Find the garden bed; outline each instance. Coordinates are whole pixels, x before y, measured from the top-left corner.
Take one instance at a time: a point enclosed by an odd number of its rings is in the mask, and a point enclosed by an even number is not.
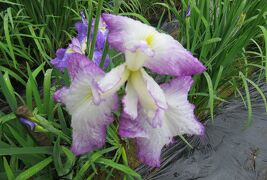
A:
[[[266,129],[266,98],[267,60],[267,32],[266,27],[267,5],[264,0],[246,1],[238,0],[234,1],[224,0],[191,1],[132,0],[68,1],[47,0],[34,1],[22,0],[7,0],[0,3],[0,22],[4,25],[0,27],[0,175],[0,179],[26,179],[31,178],[42,179],[115,179],[133,179],[138,178],[153,179],[224,179],[228,173],[230,178],[237,177],[244,179],[266,179],[266,174]],[[58,48],[68,48],[64,52],[73,52],[74,37],[79,38],[81,24],[88,26],[84,38],[91,39],[85,43],[86,49],[79,49],[79,59],[91,59],[107,73],[118,67],[126,61],[121,49],[112,47],[112,42],[105,43],[99,48],[98,34],[107,28],[97,24],[105,12],[130,17],[143,23],[140,27],[144,29],[149,25],[155,27],[160,33],[165,32],[183,45],[190,53],[186,54],[183,48],[179,49],[189,57],[196,57],[206,68],[187,74],[188,77],[192,75],[194,80],[187,99],[196,106],[195,113],[206,129],[203,137],[176,136],[174,142],[163,149],[160,167],[150,168],[142,164],[138,159],[135,141],[118,136],[124,104],[120,102],[117,110],[112,109],[112,122],[107,128],[107,135],[104,145],[81,155],[71,148],[73,130],[72,117],[68,108],[62,101],[56,102],[53,97],[56,90],[63,86],[69,86],[76,77],[72,70],[56,69],[57,65],[51,60],[59,57],[63,52],[55,54]],[[160,85],[178,78],[184,75],[166,64],[159,69],[159,74],[146,67],[143,72]],[[127,90],[123,84],[116,94],[121,100]],[[153,39],[153,32],[144,39],[149,48]],[[94,60],[96,51],[101,52],[98,60]],[[23,107],[23,113],[18,113],[18,107]],[[194,66],[182,68],[189,69],[198,69]],[[134,71],[134,65],[130,72],[138,77]],[[257,70],[256,78],[251,74]],[[165,55],[172,57],[170,53]]]

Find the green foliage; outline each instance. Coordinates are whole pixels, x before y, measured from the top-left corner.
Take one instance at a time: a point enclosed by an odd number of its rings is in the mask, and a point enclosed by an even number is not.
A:
[[[194,86],[191,91],[193,103],[197,105],[197,113],[201,116],[205,116],[208,110],[213,118],[213,111],[214,107],[217,103],[218,99],[223,99],[230,95],[225,92],[232,88],[233,80],[241,88],[247,84],[241,84],[243,79],[239,74],[241,73],[248,76],[259,67],[262,69],[262,64],[267,64],[263,61],[265,56],[261,53],[258,58],[248,56],[247,53],[258,52],[251,48],[256,47],[250,42],[259,42],[261,39],[254,41],[253,38],[257,38],[260,33],[258,26],[266,27],[266,16],[267,6],[265,2],[260,0],[251,1],[236,0],[238,1],[223,0],[201,1],[181,0],[181,9],[177,9],[177,7],[172,1],[168,4],[164,3],[155,3],[163,7],[172,12],[179,21],[180,28],[177,31],[176,35],[179,41],[183,44],[196,56],[203,62],[208,69],[204,75],[196,76]],[[244,64],[250,64],[252,63],[254,67],[248,67],[244,68]],[[190,16],[186,16],[189,6],[191,10]],[[262,52],[262,45],[259,45],[259,51]],[[207,97],[205,94],[209,94]]]
[[[145,23],[155,25],[159,30],[163,22],[179,20],[179,28],[174,30],[174,36],[189,50],[205,64],[207,70],[204,74],[194,76],[194,84],[190,94],[190,99],[196,106],[198,116],[203,119],[210,115],[213,120],[216,105],[233,93],[241,96],[248,111],[248,119],[246,123],[246,127],[253,123],[252,103],[250,99],[249,86],[255,87],[267,107],[266,97],[256,83],[265,77],[267,82],[267,38],[266,17],[267,5],[264,0],[245,1],[241,0],[213,0],[209,1],[197,0],[166,1],[163,4],[161,0],[103,0],[99,1],[93,0],[40,0],[36,1],[22,0],[0,0],[0,23],[4,25],[0,27],[0,167],[0,179],[57,178],[67,178],[71,179],[96,178],[104,174],[106,179],[112,179],[116,176],[122,175],[126,179],[137,179],[141,177],[128,166],[128,155],[124,143],[117,135],[117,116],[115,122],[108,127],[105,147],[101,149],[82,156],[78,158],[69,150],[71,135],[70,118],[64,107],[53,102],[53,92],[64,84],[69,84],[68,73],[50,69],[50,61],[54,56],[57,48],[64,47],[75,33],[74,23],[80,19],[79,14],[84,9],[90,25],[94,16],[97,23],[102,11],[125,15],[141,20]],[[24,105],[32,114],[32,120],[42,127],[38,132],[32,132],[20,124],[15,114],[17,107]],[[120,54],[109,48],[106,43],[101,65],[103,66],[105,57],[108,53],[111,58],[111,68],[116,66],[123,58]],[[87,54],[91,57],[95,45],[97,25],[95,26],[91,44],[88,44]],[[251,73],[257,70],[260,72],[257,80],[252,81]],[[191,10],[190,16],[185,16],[189,6]],[[245,94],[241,93],[240,89],[245,89]],[[185,138],[181,136],[182,140],[188,144]],[[120,115],[115,111],[115,115]]]

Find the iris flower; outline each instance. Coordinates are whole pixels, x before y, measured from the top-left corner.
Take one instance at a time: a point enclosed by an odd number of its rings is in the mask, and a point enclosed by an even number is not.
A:
[[[161,150],[164,145],[171,143],[174,136],[186,134],[195,135],[203,135],[204,131],[203,125],[199,122],[197,120],[194,114],[194,106],[188,102],[187,98],[188,92],[190,88],[193,81],[190,76],[185,76],[176,78],[167,83],[160,85],[165,95],[168,107],[164,114],[161,127],[155,128],[151,127],[147,120],[147,115],[139,105],[138,108],[139,113],[137,118],[133,119],[129,118],[126,114],[123,114],[120,122],[119,133],[121,137],[128,138],[135,138],[138,149],[138,157],[140,161],[150,166],[155,167],[160,167],[160,158]]]
[[[36,125],[37,124],[25,118],[21,118],[23,117],[19,118],[19,121],[26,126],[29,130],[33,131],[35,129]]]
[[[54,94],[54,98],[59,101],[65,104],[66,108],[72,117],[71,124],[73,131],[72,135],[73,141],[71,149],[76,155],[84,154],[85,153],[101,147],[105,144],[106,129],[107,125],[113,121],[112,112],[117,109],[117,104],[118,102],[116,94],[112,94],[108,96],[99,93],[96,81],[104,76],[103,70],[98,67],[95,63],[86,58],[86,56],[78,53],[74,53],[69,57],[70,59],[67,64],[67,68],[71,78],[71,83],[70,87],[64,87],[59,90]]]
[[[163,90],[146,72],[143,67],[145,67],[156,73],[161,74],[179,76],[189,76],[194,74],[203,72],[205,68],[197,59],[178,42],[169,35],[159,32],[154,28],[132,19],[126,17],[107,14],[103,14],[102,16],[109,30],[108,41],[111,46],[119,51],[124,53],[126,62],[113,69],[108,73],[105,76],[99,83],[100,90],[104,93],[112,93],[118,90],[127,80],[126,90],[126,94],[123,99],[124,114],[135,120],[138,116],[138,103],[140,102],[143,111],[147,116],[146,120],[153,128],[162,126],[162,119],[164,119],[164,112],[168,107],[168,105]]]
[[[87,21],[83,13],[81,14],[82,18],[82,21],[75,24],[76,31],[78,32],[77,37],[73,38],[71,42],[68,47],[69,48],[61,48],[57,50],[56,54],[56,58],[54,58],[51,62],[55,67],[62,71],[67,67],[68,62],[70,55],[74,53],[85,54],[85,51],[87,47],[87,34],[88,26]],[[100,65],[101,60],[102,56],[102,50],[103,52],[105,42],[107,38],[108,30],[105,23],[102,19],[100,19],[96,42],[96,48],[93,55],[93,59],[92,59],[96,64]],[[110,60],[108,54],[105,61],[104,68],[107,68],[109,64]],[[92,27],[93,27],[95,22],[93,20]],[[91,35],[92,37],[92,32]]]
[[[106,74],[94,63],[88,60],[84,54],[83,49],[84,38],[86,39],[87,25],[85,19],[76,25],[78,32],[77,42],[71,44],[79,44],[71,47],[72,53],[68,55],[66,66],[69,72],[71,79],[71,83],[70,87],[64,87],[57,91],[54,96],[56,100],[65,104],[67,109],[72,116],[73,139],[72,150],[76,155],[83,154],[104,145],[107,125],[113,121],[112,112],[117,109],[118,100],[116,93],[126,82],[126,93],[122,100],[123,106],[123,110],[120,121],[119,130],[120,136],[124,138],[135,138],[138,146],[138,156],[141,161],[146,164],[155,167],[160,166],[160,159],[161,149],[166,145],[173,141],[173,137],[178,135],[189,134],[202,135],[204,131],[203,125],[197,120],[194,114],[194,106],[188,102],[187,98],[189,90],[192,84],[192,80],[191,75],[203,72],[205,68],[197,58],[196,58],[179,43],[170,36],[164,33],[159,32],[154,28],[132,19],[126,17],[107,14],[103,14],[99,32],[106,36],[105,29],[109,31],[108,39],[110,46],[125,54],[125,62],[110,71]],[[177,76],[177,77],[168,82],[159,86],[154,80],[146,71],[144,68],[150,69],[151,71],[159,74]],[[96,45],[96,51],[102,48],[106,38],[103,41],[99,38],[99,45]],[[67,49],[65,52],[59,55],[66,54]]]

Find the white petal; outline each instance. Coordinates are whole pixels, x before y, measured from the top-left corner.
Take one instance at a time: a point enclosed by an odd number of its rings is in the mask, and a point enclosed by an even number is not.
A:
[[[112,111],[117,108],[117,98],[115,95],[108,97],[104,99],[97,105],[94,103],[92,95],[91,86],[91,81],[87,74],[82,73],[78,73],[75,79],[72,83],[67,93],[64,94],[64,100],[67,109],[72,116],[72,120],[71,125],[73,129],[73,135],[72,151],[77,155],[83,154],[90,151],[103,146],[105,142],[106,130],[107,125],[113,121],[112,115]]]
[[[122,101],[124,106],[123,111],[133,119],[134,119],[138,116],[137,115],[138,96],[131,82],[132,81],[128,81],[126,88],[126,95],[124,96]]]
[[[173,137],[179,135],[186,134],[190,134],[203,135],[204,131],[203,125],[199,122],[195,118],[193,105],[188,102],[187,97],[188,92],[192,83],[191,77],[180,77],[162,85],[161,86],[164,91],[167,100],[168,108],[165,112],[165,115],[161,127],[154,128],[148,123],[148,119],[147,114],[141,106],[139,109],[139,114],[135,121],[123,116],[120,125],[119,131],[121,136],[124,137],[136,138],[137,143],[138,147],[138,157],[140,161],[150,166],[155,167],[160,167],[160,157],[161,151],[163,147],[171,142]]]
[[[122,16],[118,16],[110,14],[103,14],[103,18],[107,25],[109,30],[109,34],[108,37],[109,43],[112,47],[117,49],[122,52],[125,52],[125,50],[129,50],[133,48],[137,41],[142,41],[146,39],[149,35],[157,31],[152,27],[144,24],[139,21],[134,20],[130,18]]]
[[[171,133],[171,136],[182,135],[182,134],[199,135],[203,135],[204,131],[204,129],[203,125],[199,122],[194,114],[194,105],[190,104],[188,100],[187,101],[188,92],[193,82],[191,77],[189,76],[184,76],[186,77],[181,77],[174,79],[170,82],[166,83],[161,86],[165,93],[168,105],[168,109],[165,112],[165,116],[167,125]]]
[[[104,93],[102,94],[112,94],[119,90],[122,85],[126,82],[128,78],[130,73],[128,69],[126,68],[125,64],[123,64],[113,69],[108,73],[98,82],[100,90]]]
[[[144,64],[146,59],[153,57],[155,53],[154,52],[147,44],[145,41],[140,41],[135,44],[137,45],[133,45],[133,48],[125,51],[125,57],[128,70],[129,69],[132,71],[136,71],[143,67]]]
[[[146,112],[149,118],[148,119],[149,123],[154,127],[162,125],[161,124],[161,120],[164,113],[164,109],[168,108],[167,107],[165,96],[164,96],[163,92],[157,83],[142,69],[139,71],[132,72],[131,77],[131,81],[139,97],[140,102],[142,106]]]
[[[174,75],[179,76],[191,75],[203,72],[206,69],[197,58],[193,57],[193,55],[188,51],[177,41],[169,35],[156,31],[156,29],[140,22],[127,17],[108,14],[103,14],[103,18],[108,26],[109,32],[110,32],[108,38],[110,45],[120,51],[126,53],[126,62],[130,69],[134,71],[139,69],[143,65],[151,70],[160,74]],[[131,52],[135,54],[131,54]]]
[[[126,137],[131,138],[135,138],[138,146],[138,157],[140,161],[150,166],[155,167],[159,167],[160,165],[160,158],[161,150],[165,144],[169,144],[171,141],[170,133],[168,127],[166,127],[166,124],[163,120],[162,125],[160,128],[153,128],[148,122],[147,118],[147,113],[143,111],[143,107],[139,106],[139,113],[137,118],[135,119],[131,119],[127,116],[122,115],[120,120],[119,133],[121,137],[126,138]]]
[[[72,133],[73,141],[71,150],[77,155],[83,154],[90,151],[103,146],[105,142],[105,138],[106,130],[107,125],[113,121],[112,112],[114,110],[117,108],[117,96],[113,94],[107,98],[100,97],[99,89],[96,83],[96,79],[100,78],[105,74],[96,64],[89,60],[83,55],[76,54],[74,53],[72,57],[71,61],[68,62],[68,70],[71,77],[71,84],[68,89],[63,91],[59,91],[58,96],[63,103],[65,104],[68,111],[72,116],[72,120],[71,125],[73,129],[73,135]]]
[[[157,73],[162,74],[181,76],[186,76],[195,74],[203,72],[206,69],[197,58],[193,57],[193,55],[188,51],[177,41],[172,37],[169,35],[162,33],[155,33],[153,36],[153,44],[151,47],[155,53],[153,57],[149,58],[144,62],[144,66],[148,68]]]

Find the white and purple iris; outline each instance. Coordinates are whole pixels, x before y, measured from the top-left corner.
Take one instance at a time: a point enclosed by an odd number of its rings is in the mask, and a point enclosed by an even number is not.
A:
[[[119,133],[122,138],[135,138],[138,148],[138,154],[139,160],[148,165],[155,167],[160,166],[160,158],[161,150],[165,145],[169,144],[174,136],[186,134],[194,135],[201,135],[205,132],[202,124],[198,122],[194,114],[194,106],[188,102],[187,98],[189,90],[192,84],[192,80],[191,75],[203,72],[206,68],[188,51],[178,42],[168,35],[157,31],[156,29],[140,22],[126,17],[107,14],[103,14],[102,18],[109,32],[108,37],[108,41],[111,47],[125,54],[125,63],[118,66],[106,74],[92,62],[88,61],[85,56],[78,53],[74,53],[70,56],[67,67],[72,80],[71,86],[55,92],[55,99],[65,104],[67,109],[72,116],[73,138],[72,149],[74,153],[79,155],[100,147],[104,145],[105,139],[106,126],[112,122],[112,113],[118,106],[118,102],[116,92],[126,84],[126,93],[122,100],[123,108],[119,124]],[[144,67],[158,74],[177,76],[169,82],[159,85],[154,80],[146,71]]]
[[[65,48],[61,48],[57,50],[56,54],[56,58],[54,58],[51,62],[56,68],[62,71],[67,67],[67,61],[68,61],[71,54],[74,53],[85,54],[85,53],[87,46],[87,36],[88,26],[87,21],[83,13],[81,14],[82,18],[82,21],[75,24],[75,28],[78,33],[76,38],[73,38],[71,42],[65,50]],[[99,22],[98,32],[96,38],[97,38],[96,45],[93,56],[93,60],[96,64],[100,65],[101,60],[106,38],[107,40],[108,30],[105,23],[101,18]],[[104,65],[105,70],[108,66],[110,61],[109,56],[106,56],[106,57]],[[93,19],[92,26],[93,27],[95,23]],[[92,33],[91,31],[90,37],[92,37]]]
[[[106,133],[106,129],[107,125],[113,122],[112,111],[116,111],[118,104],[118,99],[116,93],[108,96],[99,93],[98,87],[96,82],[104,76],[104,71],[98,67],[95,63],[91,61],[84,55],[78,53],[74,53],[70,56],[70,60],[67,64],[67,69],[70,75],[71,79],[71,83],[70,87],[64,87],[55,92],[54,97],[56,100],[64,104],[65,104],[66,108],[71,115],[72,119],[71,125],[73,129],[72,135],[73,141],[71,149],[77,155],[83,154],[90,151],[103,146],[105,142]]]

